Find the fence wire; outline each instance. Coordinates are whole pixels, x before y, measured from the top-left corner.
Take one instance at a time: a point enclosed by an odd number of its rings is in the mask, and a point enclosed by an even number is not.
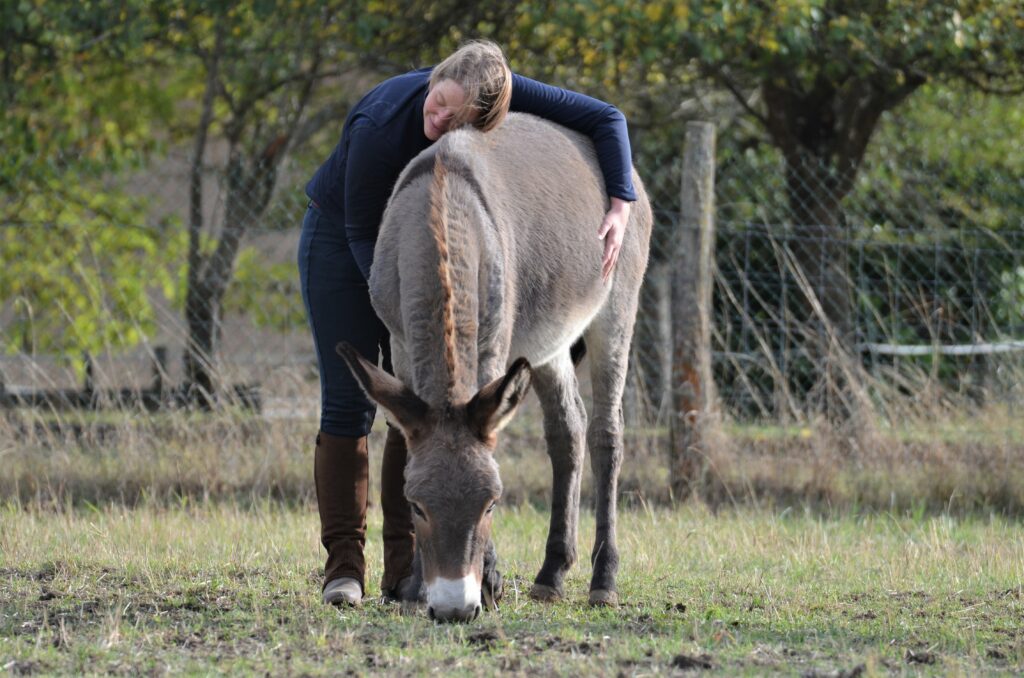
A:
[[[1024,250],[1024,178],[995,174],[986,175],[983,193],[965,196],[928,168],[901,171],[898,182],[888,173],[866,164],[848,189],[837,187],[833,168],[789,173],[784,161],[720,161],[716,181],[712,349],[715,384],[723,410],[737,420],[796,420],[818,411],[826,361],[844,361],[846,371],[862,379],[877,402],[917,398],[926,387],[951,402],[1017,404],[1022,396],[1019,384],[1024,360]],[[665,423],[670,401],[672,254],[679,228],[679,163],[652,162],[651,166],[671,168],[649,184],[657,225],[634,347],[630,403],[635,419]],[[826,338],[842,350],[823,348]]]
[[[738,419],[788,419],[812,409],[823,359],[821,336],[837,336],[846,353],[887,397],[914,397],[923,380],[973,401],[1018,402],[1024,332],[1024,179],[994,174],[984,177],[985,194],[965,196],[939,182],[928,169],[902,173],[897,183],[888,172],[865,165],[847,190],[837,190],[834,171],[788,173],[783,160],[745,159],[720,160],[716,182],[716,234],[712,345],[716,386],[725,412]],[[245,231],[219,321],[219,344],[209,363],[223,382],[258,385],[267,414],[315,417],[318,399],[315,359],[298,288],[295,251],[306,202],[301,186],[312,167],[296,161],[279,171],[273,196]],[[679,228],[679,158],[638,158],[637,167],[646,182],[657,222],[636,331],[626,410],[629,420],[653,425],[666,422],[671,369],[671,274]],[[136,388],[181,382],[182,356],[190,338],[180,289],[149,289],[150,310],[134,336],[117,336],[87,360],[89,387]],[[183,280],[191,176],[186,156],[170,155],[126,177],[95,177],[96,188],[134,201],[133,220],[101,220],[98,229],[142,228],[164,233],[164,249],[145,255]],[[85,378],[80,351],[39,349],[40,315],[23,297],[1,298],[0,317],[7,354],[0,358],[0,386],[6,394],[80,386]],[[226,199],[230,180],[212,163],[203,173],[205,251],[210,251],[232,213]],[[8,218],[0,230],[8,245],[32,229],[57,232],[67,224]],[[115,276],[100,276],[90,296],[95,304],[116,309],[120,298]],[[47,332],[76,332],[74,310],[69,306]]]

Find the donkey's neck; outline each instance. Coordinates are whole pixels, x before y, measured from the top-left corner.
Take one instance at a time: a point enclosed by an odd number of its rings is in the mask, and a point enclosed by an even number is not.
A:
[[[493,266],[490,262],[498,255],[487,246],[494,241],[485,234],[487,215],[471,184],[438,163],[435,169],[430,198],[431,204],[429,230],[420,250],[421,267],[414,276],[402,274],[410,283],[402,295],[404,325],[415,390],[418,396],[436,408],[467,401],[477,392],[481,378],[480,370],[481,304],[486,308]],[[489,323],[485,317],[483,334],[487,336]]]

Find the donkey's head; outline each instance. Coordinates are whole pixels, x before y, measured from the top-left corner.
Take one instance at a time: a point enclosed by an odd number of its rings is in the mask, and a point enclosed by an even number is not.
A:
[[[366,394],[386,411],[389,420],[403,431],[410,450],[405,475],[405,494],[410,503],[427,592],[428,615],[439,621],[472,621],[480,611],[484,555],[490,538],[492,512],[503,491],[494,455],[497,432],[507,424],[527,392],[530,384],[530,366],[525,359],[516,360],[504,376],[488,384],[466,402],[447,403],[442,407],[431,407],[399,380],[362,358],[353,347],[343,343],[338,349]]]

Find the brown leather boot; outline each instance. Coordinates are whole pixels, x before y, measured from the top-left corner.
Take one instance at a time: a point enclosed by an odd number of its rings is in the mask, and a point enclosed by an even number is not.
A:
[[[401,431],[389,425],[383,453],[381,476],[381,503],[383,515],[383,541],[384,573],[381,584],[382,592],[386,598],[401,600],[408,596],[399,585],[413,573],[413,559],[415,540],[410,506],[404,494],[404,473],[407,457],[406,441]]]
[[[317,437],[314,473],[321,527],[321,540],[328,553],[324,577],[324,588],[333,581],[347,576],[358,581],[361,591],[365,592],[365,563],[363,551],[365,542],[368,480],[368,454],[366,437],[355,438],[334,436],[321,431]]]

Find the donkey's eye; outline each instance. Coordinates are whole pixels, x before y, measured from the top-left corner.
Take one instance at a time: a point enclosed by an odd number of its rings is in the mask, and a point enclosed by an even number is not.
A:
[[[497,505],[497,502],[495,501],[490,504],[486,511],[487,514],[491,514]]]
[[[413,513],[417,516],[422,519],[426,519],[425,513],[423,511],[419,506],[419,505],[413,502],[410,502],[410,506]]]

